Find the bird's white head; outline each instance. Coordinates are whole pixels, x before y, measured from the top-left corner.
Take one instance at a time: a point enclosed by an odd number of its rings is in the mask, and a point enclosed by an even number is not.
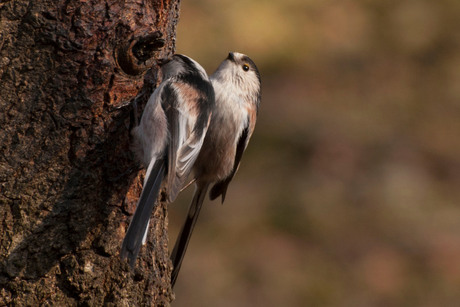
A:
[[[235,52],[230,52],[228,56],[220,65],[211,77],[212,82],[217,82],[227,88],[226,90],[230,91],[244,99],[249,103],[252,103],[258,106],[261,98],[261,80],[259,72],[254,62],[246,55]]]

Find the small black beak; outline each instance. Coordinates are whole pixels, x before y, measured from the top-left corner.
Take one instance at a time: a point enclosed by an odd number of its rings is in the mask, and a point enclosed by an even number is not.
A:
[[[235,62],[234,53],[232,52],[231,51],[228,55],[227,59],[233,62]]]

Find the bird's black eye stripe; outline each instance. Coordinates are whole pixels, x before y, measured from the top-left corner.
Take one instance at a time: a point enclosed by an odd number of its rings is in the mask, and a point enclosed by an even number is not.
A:
[[[255,72],[260,84],[260,75],[256,65],[255,64],[248,56],[243,56],[244,57],[240,60],[244,61],[242,62],[247,64],[246,65],[250,66],[252,70],[250,70]]]

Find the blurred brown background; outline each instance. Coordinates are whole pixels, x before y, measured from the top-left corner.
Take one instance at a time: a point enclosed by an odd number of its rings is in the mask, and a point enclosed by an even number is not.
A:
[[[263,94],[257,127],[238,173],[230,186],[225,203],[206,201],[182,268],[176,288],[176,306],[460,306],[460,0],[357,1],[289,0],[268,1],[220,0],[183,1],[177,39],[177,52],[187,54],[201,63],[210,74],[231,50],[248,54],[257,64],[262,76]],[[172,245],[191,196],[191,188],[170,208],[171,245]]]

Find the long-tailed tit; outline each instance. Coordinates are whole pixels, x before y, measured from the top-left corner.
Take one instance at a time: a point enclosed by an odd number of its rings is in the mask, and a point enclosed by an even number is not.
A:
[[[134,149],[139,159],[147,168],[142,192],[122,245],[121,258],[127,257],[132,268],[143,243],[145,243],[149,222],[162,182],[165,182],[167,198],[169,202],[173,201],[184,185],[200,152],[210,121],[212,108],[215,102],[213,88],[205,71],[197,62],[184,55],[174,55],[172,59],[162,66],[163,81],[148,100],[139,125],[133,129],[132,134],[134,138]]]
[[[196,181],[195,193],[185,222],[174,247],[171,257],[174,266],[171,279],[173,287],[177,278],[184,255],[208,188],[213,184],[210,193],[211,200],[221,196],[223,202],[230,182],[238,169],[242,155],[254,130],[258,108],[261,98],[261,82],[259,73],[255,63],[247,56],[236,52],[230,54],[210,77],[215,93],[216,104],[212,110],[211,122],[206,135],[202,148],[193,168]]]

